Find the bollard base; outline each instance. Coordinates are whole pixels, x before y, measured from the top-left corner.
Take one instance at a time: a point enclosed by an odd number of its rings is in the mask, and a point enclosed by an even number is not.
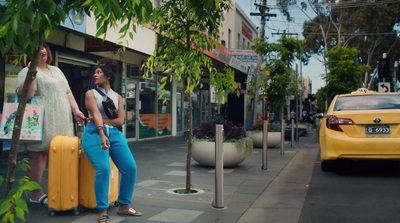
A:
[[[212,198],[211,203],[213,207],[213,208],[218,209],[224,209],[225,207],[224,208],[223,204],[216,205],[215,202],[214,198],[213,200]]]

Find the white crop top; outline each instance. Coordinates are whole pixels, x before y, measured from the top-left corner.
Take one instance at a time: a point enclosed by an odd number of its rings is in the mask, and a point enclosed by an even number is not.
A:
[[[91,90],[94,94],[94,96],[101,114],[103,118],[108,119],[108,117],[105,112],[102,104],[103,98],[103,96],[94,89],[91,89]],[[100,90],[110,98],[112,99],[117,110],[118,110],[118,94],[111,89],[110,88],[106,94],[106,92],[104,88],[98,87],[99,91]],[[91,116],[90,112],[89,111],[89,116]]]

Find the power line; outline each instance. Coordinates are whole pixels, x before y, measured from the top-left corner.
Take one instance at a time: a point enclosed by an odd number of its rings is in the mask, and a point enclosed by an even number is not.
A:
[[[363,2],[359,0],[357,1],[358,0],[351,2],[350,1],[335,3],[328,3],[312,4],[304,3],[304,4],[309,6],[324,7],[343,8],[361,7],[368,6],[372,6],[380,4],[400,3],[400,0],[386,0],[382,1],[372,0],[367,0]],[[269,8],[274,9],[280,9],[283,7],[294,7],[298,8],[298,5],[293,4],[291,5],[268,5]],[[299,10],[301,10],[300,7]]]
[[[346,35],[349,36],[355,36],[353,35],[360,36],[366,36],[383,35],[395,35],[393,34],[397,35],[399,33],[395,32],[392,32],[388,33],[341,33],[341,35],[346,36]],[[305,33],[303,34],[314,35],[322,35],[322,33]],[[337,35],[337,33],[327,33],[327,35]]]

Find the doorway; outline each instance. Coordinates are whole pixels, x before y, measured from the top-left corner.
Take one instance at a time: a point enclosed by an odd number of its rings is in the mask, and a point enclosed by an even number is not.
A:
[[[125,128],[125,135],[129,142],[130,141],[134,141],[138,140],[138,136],[139,126],[138,127],[139,115],[139,84],[137,80],[133,79],[127,78],[126,89],[126,113],[125,115],[126,119]]]

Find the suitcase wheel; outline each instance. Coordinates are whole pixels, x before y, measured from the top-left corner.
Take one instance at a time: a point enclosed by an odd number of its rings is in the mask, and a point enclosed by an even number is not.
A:
[[[79,208],[80,213],[86,212],[85,211],[85,207],[82,205],[80,205]]]
[[[52,217],[56,216],[55,215],[55,212],[53,208],[49,208],[48,210],[48,214]]]
[[[120,206],[119,205],[119,204],[116,200],[114,203],[115,208],[116,207]]]
[[[72,207],[72,210],[75,216],[79,216],[80,214],[79,208],[78,207],[74,207],[73,209]]]

